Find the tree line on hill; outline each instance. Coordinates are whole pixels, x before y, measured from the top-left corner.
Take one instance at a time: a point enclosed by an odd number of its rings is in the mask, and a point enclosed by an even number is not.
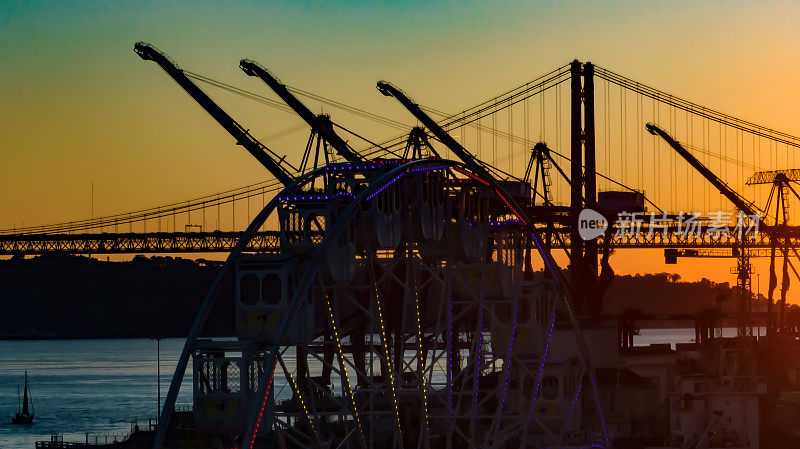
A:
[[[137,256],[126,262],[101,261],[90,257],[52,254],[27,259],[19,257],[0,261],[0,338],[128,338],[181,337],[187,335],[198,309],[219,269],[220,264],[182,258]],[[605,295],[603,314],[619,314],[632,311],[648,314],[697,314],[715,307],[725,313],[736,313],[736,291],[727,283],[715,283],[705,279],[698,282],[682,282],[676,274],[660,273],[654,274],[615,277]],[[204,330],[206,336],[234,336],[234,308],[232,280],[225,279],[218,299]],[[791,305],[787,314],[789,323],[800,323],[800,308]],[[760,296],[753,303],[753,311],[766,311],[766,299]]]

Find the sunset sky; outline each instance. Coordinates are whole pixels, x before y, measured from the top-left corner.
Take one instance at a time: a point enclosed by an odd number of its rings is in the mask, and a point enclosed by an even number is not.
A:
[[[645,2],[641,1],[573,2],[384,2],[323,3],[319,2],[240,2],[232,5],[207,2],[0,2],[0,212],[0,229],[91,217],[94,184],[94,217],[192,198],[267,179],[263,169],[154,64],[143,61],[133,53],[133,43],[142,40],[155,44],[186,69],[272,97],[267,88],[237,69],[239,59],[254,58],[275,72],[284,82],[411,125],[416,124],[400,106],[376,92],[376,80],[393,80],[419,102],[443,111],[459,111],[575,59],[588,60],[655,87],[723,111],[795,135],[800,135],[800,8],[799,2]],[[298,117],[218,91],[206,91],[256,136],[268,136],[300,123]],[[719,281],[734,281],[728,270],[734,261],[681,261],[679,266],[664,266],[660,251],[649,251],[633,263],[634,257],[616,257],[617,272],[677,271],[689,280],[707,276]],[[376,140],[395,136],[398,131],[331,110],[337,120]],[[268,145],[298,162],[307,135],[306,129]],[[318,113],[321,105],[308,103]]]

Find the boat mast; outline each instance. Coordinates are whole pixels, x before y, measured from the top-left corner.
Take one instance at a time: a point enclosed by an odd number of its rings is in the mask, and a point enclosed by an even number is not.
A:
[[[28,415],[29,413],[28,402],[28,382],[27,371],[25,371],[25,383],[22,410],[22,414],[24,415]]]

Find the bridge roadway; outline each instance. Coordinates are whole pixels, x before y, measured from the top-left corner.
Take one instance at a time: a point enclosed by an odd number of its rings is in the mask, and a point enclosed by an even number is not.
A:
[[[99,255],[104,254],[210,253],[231,251],[242,234],[242,231],[208,231],[202,232],[97,233],[55,234],[12,234],[0,235],[0,256],[25,255],[38,255],[46,253],[87,254]],[[614,233],[612,244],[614,249],[668,248],[701,250],[709,256],[728,257],[736,243],[736,238],[732,234],[712,232],[704,229],[698,234],[689,236],[672,226],[666,232],[662,228],[649,233],[645,224],[639,233]],[[279,231],[264,231],[256,234],[247,247],[246,251],[259,252],[276,252],[279,246]],[[746,245],[754,256],[766,256],[771,245],[769,236],[762,232]],[[551,234],[553,247],[569,248],[570,234],[568,227],[559,227]],[[800,247],[800,232],[793,229],[788,235],[790,247]],[[603,247],[603,235],[599,239],[599,247]],[[321,235],[317,234],[314,239],[321,240]],[[546,238],[546,233],[542,229],[542,235]]]

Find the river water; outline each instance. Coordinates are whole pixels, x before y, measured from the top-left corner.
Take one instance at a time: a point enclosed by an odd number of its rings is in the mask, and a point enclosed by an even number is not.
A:
[[[137,418],[144,423],[157,415],[156,341],[143,339],[126,339],[122,340],[64,340],[0,341],[0,449],[33,449],[35,441],[48,440],[52,434],[62,434],[65,441],[85,441],[87,433],[104,435],[122,435],[130,432],[131,421]],[[10,418],[17,408],[17,386],[23,382],[25,369],[28,373],[36,412],[34,424],[27,426],[10,425]],[[161,371],[162,397],[166,395],[172,374],[183,345],[183,339],[166,339],[161,341]],[[191,404],[191,366],[185,387],[181,389],[178,404]]]
[[[52,434],[63,435],[64,441],[85,442],[87,432],[91,441],[96,437],[103,442],[106,435],[125,435],[130,432],[132,421],[137,419],[146,425],[148,419],[157,416],[156,341],[142,339],[121,339],[117,340],[64,340],[0,341],[0,449],[33,449],[36,441],[49,440]],[[23,383],[24,370],[28,371],[36,413],[35,424],[28,426],[12,426],[9,418],[17,409],[17,385]],[[635,345],[691,342],[694,337],[694,329],[643,329],[641,335],[634,338]],[[184,339],[166,339],[161,341],[161,377],[162,399],[166,395],[174,368],[184,343]],[[176,404],[187,406],[191,404],[191,363]],[[725,329],[724,336],[735,334],[735,329]]]

